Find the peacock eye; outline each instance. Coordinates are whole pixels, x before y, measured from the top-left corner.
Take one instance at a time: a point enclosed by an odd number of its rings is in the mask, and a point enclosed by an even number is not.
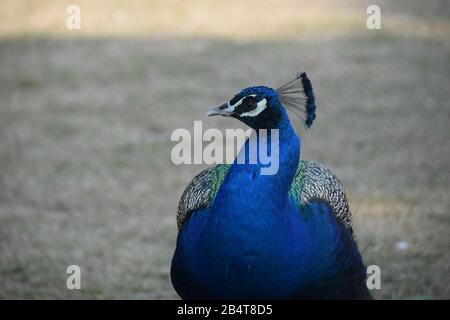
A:
[[[257,99],[254,97],[251,96],[247,97],[243,100],[242,105],[245,110],[252,110],[256,108],[257,106]]]

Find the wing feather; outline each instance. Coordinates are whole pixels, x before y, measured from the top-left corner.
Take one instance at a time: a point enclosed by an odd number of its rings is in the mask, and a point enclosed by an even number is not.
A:
[[[334,211],[338,219],[353,233],[352,224],[352,219],[345,191],[341,183],[335,174],[330,169],[323,165],[315,162],[302,160],[299,164],[294,180],[292,183],[290,191],[290,195],[299,206],[303,206],[314,199],[319,199],[327,202]]]
[[[230,164],[220,164],[204,170],[194,177],[190,184],[187,186],[182,195],[179,203],[177,215],[177,223],[179,230],[191,212],[199,209],[208,207],[214,198],[231,166]]]

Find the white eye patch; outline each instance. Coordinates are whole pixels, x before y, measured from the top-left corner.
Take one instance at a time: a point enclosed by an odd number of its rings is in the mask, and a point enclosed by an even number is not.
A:
[[[264,98],[258,102],[256,108],[247,112],[240,114],[241,117],[254,117],[258,115],[266,108],[267,108],[267,100]],[[232,105],[228,102],[228,108],[223,110],[229,112],[234,112],[237,107],[241,105],[244,99],[248,97],[254,97],[258,96],[256,94],[252,94],[244,97]]]
[[[256,97],[256,94],[251,94],[253,95],[249,95],[242,98],[238,101],[232,105],[230,105],[229,101],[228,104],[228,109],[227,107],[226,111],[234,111],[237,107],[241,105],[244,99],[251,96],[252,97]]]
[[[252,110],[241,114],[240,116],[243,117],[255,117],[259,115],[263,110],[267,108],[267,100],[264,98],[257,103],[257,107],[256,108]],[[242,101],[241,102],[242,104]]]

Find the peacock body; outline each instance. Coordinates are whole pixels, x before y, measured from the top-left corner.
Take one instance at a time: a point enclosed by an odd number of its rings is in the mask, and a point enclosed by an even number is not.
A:
[[[300,159],[301,142],[291,125],[285,107],[303,111],[303,118],[307,127],[311,126],[315,116],[314,98],[309,80],[304,73],[277,90],[266,87],[250,87],[241,91],[229,102],[212,110],[209,114],[236,117],[257,131],[261,129],[279,129],[279,171],[273,175],[261,175],[262,164],[249,162],[218,165],[200,172],[187,187],[180,200],[177,217],[179,232],[171,269],[171,280],[178,294],[184,299],[361,299],[370,298],[365,282],[366,270],[353,235],[351,216],[343,187],[336,176],[327,168],[320,164]],[[270,130],[268,139],[258,140],[258,148],[265,147],[270,148]],[[250,147],[248,139],[240,152],[249,152]],[[304,99],[294,96],[299,92],[303,93]]]

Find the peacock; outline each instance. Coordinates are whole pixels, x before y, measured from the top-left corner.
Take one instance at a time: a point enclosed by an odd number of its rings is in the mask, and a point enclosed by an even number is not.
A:
[[[270,141],[272,129],[276,129],[279,136],[279,168],[276,174],[263,175],[260,170],[263,165],[260,161],[239,163],[236,158],[232,164],[220,164],[202,171],[194,177],[181,196],[177,214],[178,236],[171,266],[171,281],[176,291],[182,299],[371,299],[365,282],[366,270],[353,233],[351,215],[344,189],[337,176],[325,166],[312,161],[300,160],[301,139],[296,133],[289,119],[288,110],[300,116],[301,123],[307,128],[311,127],[316,115],[315,99],[311,83],[305,73],[299,73],[295,78],[276,89],[265,86],[251,86],[240,91],[229,101],[208,111],[208,117],[217,115],[238,119],[255,131],[257,135],[265,129],[267,133],[267,139],[258,140],[258,148]],[[240,152],[249,152],[250,142],[248,138]]]

